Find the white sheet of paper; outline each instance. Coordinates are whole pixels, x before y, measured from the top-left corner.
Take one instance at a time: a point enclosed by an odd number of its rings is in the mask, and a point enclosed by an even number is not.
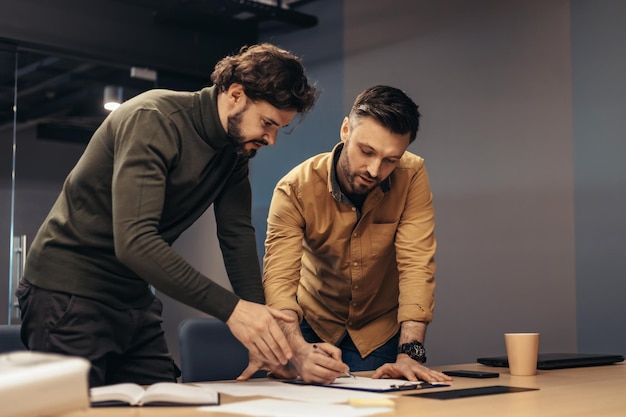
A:
[[[294,417],[292,416],[304,417],[336,416],[349,417],[359,417],[389,411],[390,407],[354,407],[349,405],[329,404],[317,403],[319,404],[304,404],[300,401],[290,401],[274,399],[259,399],[261,400],[242,401],[225,405],[204,407],[199,408],[200,411],[235,413],[252,416],[275,417]],[[330,390],[333,391],[345,391],[343,390]]]
[[[345,403],[351,398],[393,398],[393,395],[343,389],[337,389],[311,385],[300,385],[290,384],[278,381],[266,380],[251,380],[243,382],[212,382],[194,383],[197,385],[208,385],[220,392],[226,394],[239,397],[244,396],[262,396],[290,400],[332,404],[333,403]]]

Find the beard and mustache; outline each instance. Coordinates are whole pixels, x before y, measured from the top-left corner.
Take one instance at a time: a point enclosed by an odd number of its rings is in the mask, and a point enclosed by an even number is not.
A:
[[[336,169],[341,170],[350,189],[343,191],[353,195],[366,195],[382,182],[379,177],[372,177],[366,169],[363,173],[361,173],[354,171],[347,154],[347,141],[343,148]],[[357,182],[358,178],[366,179],[374,182],[365,184]]]
[[[242,110],[231,116],[228,116],[227,123],[227,135],[230,142],[234,147],[237,154],[249,159],[253,158],[256,155],[257,149],[246,149],[245,146],[249,143],[256,143],[266,147],[269,143],[261,138],[246,140],[241,133],[241,127],[243,116],[249,105],[246,105]]]

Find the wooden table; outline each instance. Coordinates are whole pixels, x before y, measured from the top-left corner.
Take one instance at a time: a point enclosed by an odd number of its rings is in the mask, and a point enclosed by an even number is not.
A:
[[[626,416],[626,363],[604,366],[544,371],[539,370],[537,376],[523,377],[511,376],[507,368],[493,368],[473,363],[467,364],[433,367],[438,370],[455,369],[488,370],[500,372],[500,377],[489,379],[473,379],[456,377],[450,387],[405,392],[398,395],[395,409],[376,415],[381,417],[448,416],[513,417],[622,417]],[[199,417],[233,417],[234,414],[214,412],[201,412],[193,407],[116,407],[112,408],[94,408],[65,414],[61,417]],[[489,386],[502,385],[518,387],[537,388],[540,390],[445,400],[422,398],[407,394]],[[223,403],[241,401],[241,397],[237,398],[222,395]]]

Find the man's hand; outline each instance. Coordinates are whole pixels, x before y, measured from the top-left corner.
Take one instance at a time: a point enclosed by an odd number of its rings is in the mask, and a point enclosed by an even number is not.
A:
[[[284,365],[275,366],[269,365],[258,358],[250,357],[249,365],[236,380],[243,381],[247,380],[257,371],[261,369],[268,370],[271,377],[283,379],[294,379],[300,376],[304,382],[327,384],[331,383],[338,377],[343,375],[350,370],[348,366],[341,361],[341,351],[336,347],[327,343],[321,343],[311,344],[304,342],[295,349],[293,360]]]
[[[248,349],[251,358],[258,358],[256,364],[266,364],[271,367],[277,367],[287,364],[292,355],[292,351],[289,344],[276,320],[290,322],[295,321],[292,317],[280,311],[267,306],[242,300],[240,300],[226,323],[235,337]]]
[[[331,344],[325,343],[318,343],[312,344],[304,342],[294,349],[294,355],[293,362],[304,382],[313,383],[330,384],[338,377],[343,375],[349,371],[349,367],[341,361],[341,350]]]
[[[270,367],[265,365],[260,361],[251,357],[250,357],[248,365],[241,375],[237,377],[237,381],[248,381],[258,370],[264,370],[269,371],[267,375],[269,378],[286,379],[295,379],[299,376],[297,371],[290,361],[285,365],[281,365],[277,367]]]
[[[268,371],[268,378],[287,379],[296,379],[299,375],[293,364],[290,362],[284,365],[280,365],[276,367],[271,367],[263,363],[263,361],[257,358],[250,356],[248,365],[241,375],[237,377],[237,381],[248,381],[257,371],[262,370]]]
[[[432,370],[412,359],[407,354],[399,354],[395,363],[387,363],[378,368],[372,376],[372,378],[392,378],[396,379],[401,378],[405,378],[410,381],[423,380],[429,382],[447,382],[452,381],[452,378],[440,372]]]

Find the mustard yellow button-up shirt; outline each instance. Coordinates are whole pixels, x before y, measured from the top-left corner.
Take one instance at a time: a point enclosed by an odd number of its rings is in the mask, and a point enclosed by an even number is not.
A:
[[[336,344],[347,330],[363,358],[382,345],[397,333],[401,322],[409,320],[431,322],[434,304],[436,239],[434,233],[434,213],[428,175],[422,158],[407,151],[388,179],[369,193],[360,211],[342,195],[335,178],[335,162],[343,146],[340,142],[332,152],[314,156],[296,167],[280,180],[275,189],[269,211],[264,261],[264,287],[267,304],[275,308],[295,311],[301,320],[304,315],[314,331],[325,341]]]

